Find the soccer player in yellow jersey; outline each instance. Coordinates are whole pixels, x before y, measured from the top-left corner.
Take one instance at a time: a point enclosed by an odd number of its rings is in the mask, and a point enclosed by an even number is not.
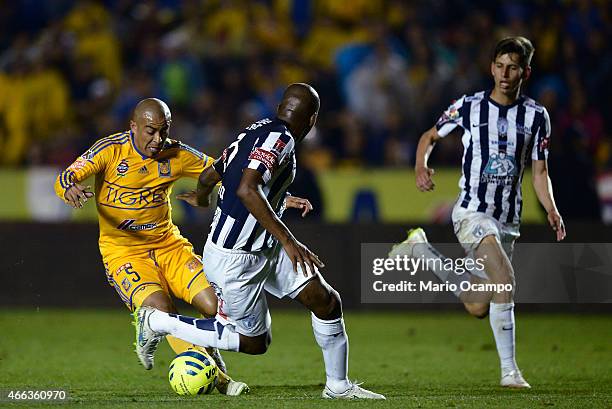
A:
[[[180,233],[171,218],[170,196],[173,183],[181,177],[197,178],[204,169],[212,165],[212,158],[182,143],[168,138],[172,115],[167,105],[159,99],[149,98],[139,102],[135,108],[129,130],[102,138],[58,176],[55,185],[56,194],[72,207],[80,209],[89,198],[95,197],[100,227],[99,245],[109,284],[113,286],[129,309],[136,310],[144,304],[170,313],[177,313],[171,294],[192,305],[205,316],[214,316],[217,311],[217,298],[204,273],[202,261],[194,252],[192,246]],[[232,380],[224,374],[224,364],[217,350],[210,350],[220,369],[219,390],[230,395],[237,395],[249,390],[246,384]],[[191,348],[207,353],[203,349],[172,337],[166,337],[172,348],[179,353]],[[94,192],[80,182],[95,174]],[[153,361],[139,357],[146,369],[151,369]],[[157,348],[158,338],[153,345],[139,345],[146,350]]]

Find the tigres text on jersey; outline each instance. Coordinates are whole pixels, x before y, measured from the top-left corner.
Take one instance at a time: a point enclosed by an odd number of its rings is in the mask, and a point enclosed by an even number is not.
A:
[[[116,256],[164,247],[168,243],[177,239],[185,241],[171,219],[171,205],[169,199],[173,183],[182,176],[197,178],[202,171],[213,163],[214,159],[183,143],[168,139],[160,153],[154,158],[149,158],[139,152],[134,143],[134,137],[130,130],[108,136],[99,140],[57,177],[55,185],[56,194],[65,201],[64,194],[69,187],[86,179],[91,175],[95,175],[95,199],[98,212],[100,231],[99,245],[103,257]]]

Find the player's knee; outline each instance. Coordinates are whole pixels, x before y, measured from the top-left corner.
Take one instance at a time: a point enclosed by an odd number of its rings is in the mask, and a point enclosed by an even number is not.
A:
[[[509,267],[503,272],[504,273],[497,276],[495,281],[497,284],[501,284],[505,286],[508,285],[514,288],[515,284],[515,280],[513,272],[511,267]]]
[[[499,241],[498,240],[496,235],[494,234],[489,234],[487,235],[481,239],[480,244],[483,245],[493,245],[498,244]]]
[[[489,312],[489,304],[485,303],[467,303],[466,302],[465,307],[469,314],[479,319],[483,319],[487,317]]]
[[[240,352],[252,355],[260,355],[266,353],[268,349],[271,342],[271,335],[269,331],[264,334],[254,337],[240,336]]]
[[[314,308],[312,312],[319,318],[324,320],[328,320],[338,318],[342,315],[342,310],[341,299],[339,293],[333,288],[329,287],[329,289],[325,296],[321,297],[321,302]]]
[[[173,313],[177,312],[176,308],[173,303],[168,296],[164,294],[160,291],[161,292],[156,292],[148,296],[142,303],[143,306],[149,306],[161,311]]]
[[[335,289],[331,288],[330,295],[331,300],[330,303],[328,311],[330,312],[328,313],[334,317],[331,318],[336,318],[341,316],[342,314],[342,303],[340,295]]]
[[[213,317],[216,315],[217,311],[217,301],[216,296],[214,297],[215,298],[211,297],[204,298],[200,304],[199,311],[201,313],[205,316],[208,317]]]
[[[215,316],[217,312],[218,300],[216,296],[212,287],[209,287],[195,295],[191,303],[200,313],[206,317],[211,317]]]

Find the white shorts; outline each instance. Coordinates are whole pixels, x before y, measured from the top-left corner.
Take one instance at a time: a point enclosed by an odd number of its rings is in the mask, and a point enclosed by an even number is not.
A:
[[[271,329],[271,320],[264,290],[279,298],[287,296],[294,298],[299,294],[299,290],[313,278],[313,274],[305,278],[298,264],[298,273],[294,272],[293,265],[282,245],[278,244],[270,249],[254,252],[226,249],[215,244],[208,240],[205,245],[203,255],[204,271],[219,300],[217,318],[223,325],[233,326],[236,332],[244,335],[254,337],[265,333]]]
[[[468,210],[462,207],[458,203],[453,207],[452,217],[453,225],[455,234],[458,240],[468,254],[473,256],[473,253],[483,239],[487,236],[494,235],[504,250],[509,259],[511,260],[515,240],[519,238],[519,234],[520,224],[503,223],[484,213]]]

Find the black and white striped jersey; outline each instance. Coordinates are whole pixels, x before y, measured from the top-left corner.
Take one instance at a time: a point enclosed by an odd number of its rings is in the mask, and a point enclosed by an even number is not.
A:
[[[462,161],[462,176],[459,183],[461,191],[457,204],[466,209],[484,213],[493,217],[503,223],[520,223],[522,204],[521,184],[524,170],[530,155],[532,160],[547,160],[551,129],[549,114],[544,107],[532,99],[522,95],[514,104],[506,106],[500,105],[490,98],[491,91],[483,91],[470,95],[465,95],[451,105],[442,115],[436,125],[437,133],[443,138],[459,127],[462,129],[463,156]]]
[[[281,218],[284,200],[288,186],[294,181],[296,164],[295,153],[295,142],[285,122],[277,118],[273,119],[266,118],[252,124],[245,129],[230,146],[225,149],[220,159],[213,165],[222,178],[222,184],[219,190],[217,205],[208,239],[223,248],[247,251],[256,251],[271,247],[275,240],[257,221],[241,202],[236,193],[240,183],[244,168],[255,169],[261,173],[264,181],[263,191],[268,201],[279,217]]]

